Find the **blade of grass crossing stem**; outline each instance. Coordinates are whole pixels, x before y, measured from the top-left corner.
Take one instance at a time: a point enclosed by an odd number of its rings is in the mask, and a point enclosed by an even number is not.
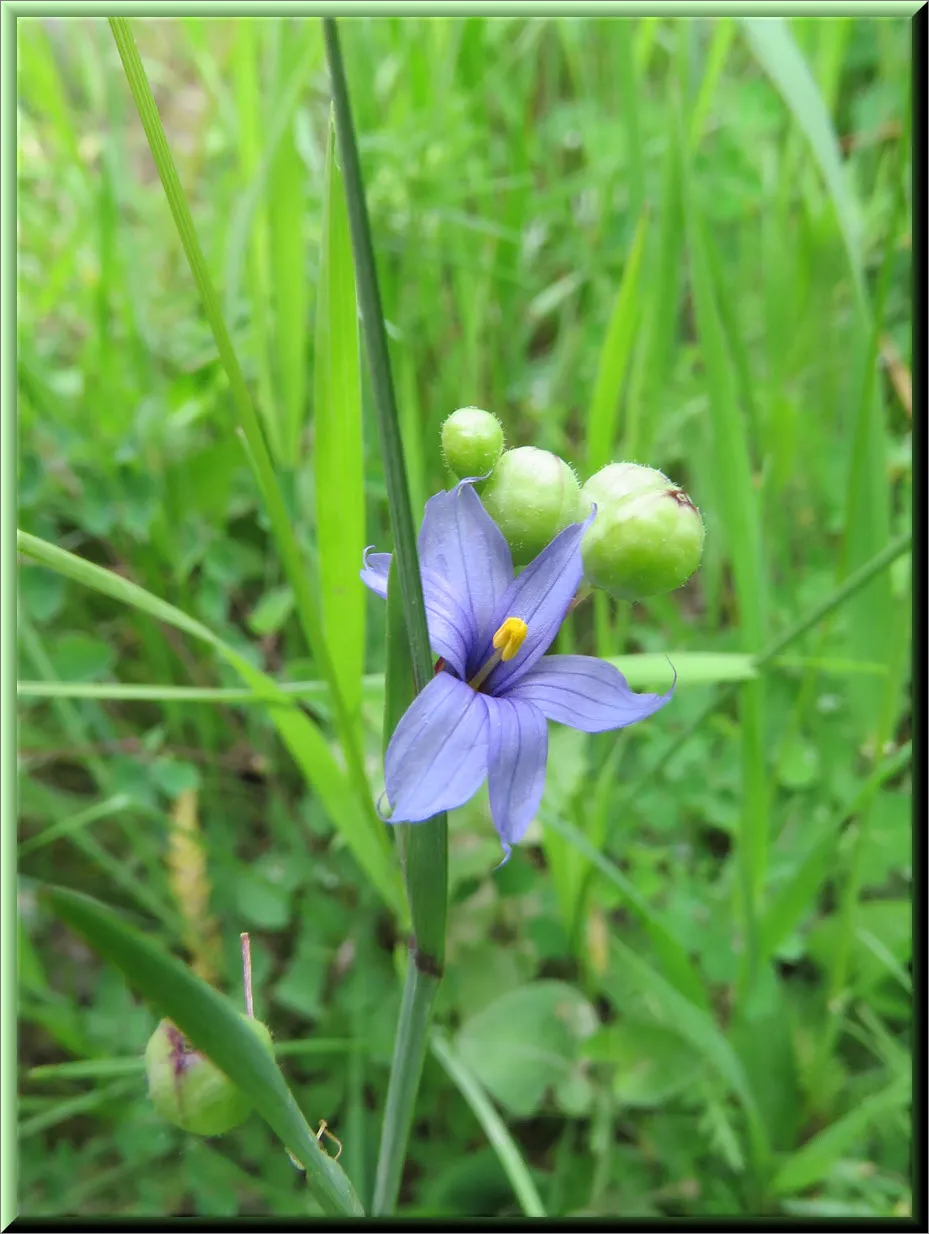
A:
[[[252,1102],[255,1109],[304,1167],[310,1192],[328,1214],[363,1215],[363,1210],[342,1168],[320,1147],[273,1059],[228,1000],[108,908],[88,897],[60,887],[44,887],[41,892],[56,914],[122,972],[128,981],[165,1016],[173,1021],[196,1048],[212,1060]]]
[[[246,684],[261,698],[278,733],[339,832],[390,909],[403,915],[403,902],[397,874],[381,823],[375,818],[373,826],[369,812],[362,810],[343,770],[339,766],[318,727],[277,684],[197,620],[118,575],[26,533],[17,532],[18,550],[78,583],[91,588],[185,632],[210,646],[238,672]]]
[[[512,1186],[519,1204],[526,1216],[544,1218],[546,1214],[528,1168],[515,1142],[482,1085],[441,1034],[433,1033],[430,1039],[431,1051],[466,1100],[481,1126]]]
[[[263,498],[282,562],[294,594],[299,620],[310,651],[329,685],[336,726],[349,768],[348,782],[369,819],[370,835],[382,835],[373,805],[360,746],[356,739],[356,728],[346,708],[322,626],[322,620],[288,510],[272,464],[271,458],[221,311],[220,304],[193,223],[191,212],[177,173],[150,86],[126,18],[108,19],[141,121],[219,353],[228,378],[247,453]],[[421,610],[424,644],[428,656],[428,640],[425,634],[425,610]],[[415,543],[411,535],[413,558],[415,564]]]
[[[308,285],[304,233],[307,171],[297,150],[294,122],[292,118],[279,145],[271,166],[268,205],[271,268],[274,297],[276,364],[280,387],[279,400],[283,461],[288,468],[297,469],[300,457],[300,438],[306,415],[306,340],[308,329]],[[312,20],[283,18],[273,25],[277,43],[277,79],[287,80],[304,65],[304,83],[315,68],[321,48],[318,26]],[[348,422],[356,413],[350,399],[343,410]],[[348,513],[353,497],[346,496],[342,513]],[[305,53],[309,45],[317,51],[310,60]],[[352,590],[363,596],[357,581]],[[360,405],[357,411],[360,431]]]
[[[709,389],[713,468],[718,480],[716,500],[732,566],[744,649],[749,652],[765,645],[764,584],[757,502],[745,421],[737,402],[735,378],[716,298],[721,284],[711,267],[692,185],[685,188],[692,285],[697,326]],[[739,834],[740,895],[745,942],[745,959],[742,977],[743,989],[753,987],[758,967],[758,915],[767,866],[767,798],[765,774],[764,685],[760,678],[743,686],[740,703],[743,789]],[[680,112],[676,139],[681,140]]]
[[[648,213],[644,212],[639,219],[619,286],[607,331],[600,354],[596,379],[587,418],[587,453],[588,473],[592,474],[612,461],[620,405],[629,357],[639,318],[638,294],[639,280],[649,221]]]
[[[320,272],[317,303],[314,380],[315,453],[314,464],[319,564],[324,622],[346,705],[357,722],[360,707],[365,635],[365,589],[359,585],[358,573],[365,546],[365,514],[361,387],[357,308],[354,271],[342,177],[336,160],[334,121],[330,118],[324,191]]]
[[[337,135],[345,186],[356,275],[395,548],[388,587],[388,622],[403,622],[409,647],[409,668],[415,691],[422,690],[430,679],[432,665],[408,483],[362,177],[339,38],[334,19],[322,19],[333,94]],[[373,1211],[379,1215],[391,1212],[396,1204],[413,1111],[427,1043],[427,1029],[444,962],[447,891],[447,822],[444,814],[409,829],[403,848],[407,892],[414,931],[398,1024],[375,1180]],[[399,710],[397,699],[386,704],[394,716]],[[390,617],[391,598],[398,611]]]

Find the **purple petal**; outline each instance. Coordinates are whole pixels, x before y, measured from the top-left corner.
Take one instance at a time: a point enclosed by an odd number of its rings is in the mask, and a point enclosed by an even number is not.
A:
[[[492,634],[508,616],[520,617],[526,624],[528,631],[522,647],[512,660],[498,665],[488,677],[485,692],[496,695],[506,691],[528,672],[552,643],[580,584],[583,572],[580,543],[594,516],[594,510],[584,522],[572,524],[556,536],[507,589],[492,617],[486,637],[468,663],[468,676],[474,675],[493,652]]]
[[[439,672],[413,701],[401,719],[389,743],[385,758],[385,775],[387,796],[392,808],[391,822],[418,822],[461,805],[475,793],[488,773],[488,729],[486,699],[446,672]]]
[[[434,651],[445,659],[460,677],[464,675],[472,629],[471,614],[440,576],[422,569],[422,582],[430,644]],[[360,574],[361,580],[377,595],[386,598],[391,557],[390,553],[372,553],[366,549],[363,568]]]
[[[508,693],[508,698],[534,705],[549,719],[585,732],[600,732],[628,726],[652,715],[670,701],[674,686],[665,694],[634,693],[616,666],[593,657],[574,655],[556,655],[541,660]]]
[[[543,714],[534,706],[528,703],[487,697],[486,701],[489,724],[489,789],[491,813],[505,852],[505,861],[509,856],[511,847],[523,837],[538,808],[544,791],[548,745],[547,723]]]
[[[366,548],[364,553],[363,567],[360,573],[361,581],[370,589],[382,598],[386,598],[388,577],[391,558],[391,553],[371,553],[371,548]]]
[[[509,549],[500,530],[485,510],[470,481],[465,479],[450,491],[440,493],[427,500],[418,543],[420,559],[424,574],[431,572],[444,580],[451,592],[471,615],[471,642],[481,636],[492,618],[498,602],[513,579],[513,568]]]

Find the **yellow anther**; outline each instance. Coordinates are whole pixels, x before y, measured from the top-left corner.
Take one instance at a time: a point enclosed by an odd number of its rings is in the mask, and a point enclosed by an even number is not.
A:
[[[492,641],[494,648],[502,652],[500,657],[503,662],[511,660],[521,648],[528,632],[527,624],[520,618],[512,616],[506,619],[495,633]]]
[[[493,636],[492,643],[495,651],[476,674],[467,682],[472,689],[478,690],[496,666],[502,661],[509,661],[516,655],[525,640],[528,630],[527,624],[520,618],[511,616],[504,621]]]

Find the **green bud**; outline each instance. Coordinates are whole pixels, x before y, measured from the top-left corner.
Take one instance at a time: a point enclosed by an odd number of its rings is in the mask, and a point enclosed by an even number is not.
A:
[[[620,598],[635,600],[674,591],[691,577],[700,564],[704,539],[704,528],[701,516],[689,497],[658,470],[630,463],[609,464],[589,480],[581,491],[583,500],[597,504],[597,515],[583,541],[582,554],[587,582]]]
[[[448,467],[459,478],[485,476],[494,468],[503,450],[504,434],[499,420],[490,413],[475,407],[465,407],[454,411],[443,423],[441,434],[442,447]]]
[[[566,526],[585,517],[589,509],[581,504],[578,483],[573,470],[564,460],[550,452],[533,447],[522,447],[505,452],[500,458],[481,495],[485,508],[501,529],[509,545],[516,566],[524,565],[531,560]]]
[[[252,1110],[251,1102],[215,1064],[193,1048],[177,1027],[169,1020],[163,1019],[149,1040],[145,1054],[149,1094],[157,1113],[168,1122],[190,1133],[208,1137],[222,1135],[241,1124]],[[272,1056],[274,1051],[271,1035],[265,1024],[251,1017],[242,1017]]]

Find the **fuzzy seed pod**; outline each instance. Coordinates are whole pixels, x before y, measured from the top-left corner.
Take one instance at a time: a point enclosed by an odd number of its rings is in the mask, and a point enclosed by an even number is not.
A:
[[[522,447],[505,452],[500,458],[481,495],[485,508],[500,528],[509,545],[516,567],[527,564],[561,531],[571,523],[583,519],[590,509],[581,502],[579,485],[571,467],[557,455],[535,447]]]
[[[442,447],[447,465],[452,473],[459,478],[486,476],[495,466],[503,450],[504,434],[499,420],[490,413],[475,407],[465,407],[455,411],[443,423],[441,434]]]
[[[609,464],[586,482],[581,491],[584,502],[597,504],[597,516],[584,538],[582,553],[587,582],[623,599],[636,600],[673,591],[687,581],[699,567],[705,535],[702,517],[686,493],[656,469],[629,463]]]

